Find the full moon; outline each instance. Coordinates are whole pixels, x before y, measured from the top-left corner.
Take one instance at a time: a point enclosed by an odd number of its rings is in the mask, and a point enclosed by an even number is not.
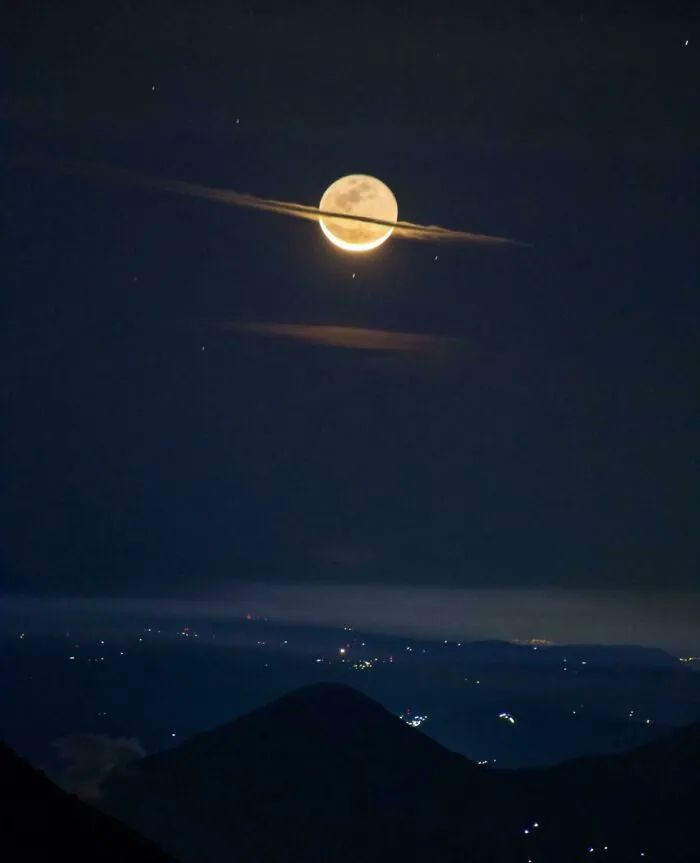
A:
[[[329,186],[322,197],[319,208],[324,211],[353,215],[395,223],[398,215],[398,207],[396,199],[390,189],[381,181],[371,176],[359,174],[355,174],[342,177]],[[386,241],[395,229],[391,226],[367,222],[321,216],[319,220],[322,231],[333,244],[347,251],[362,252],[375,249]]]

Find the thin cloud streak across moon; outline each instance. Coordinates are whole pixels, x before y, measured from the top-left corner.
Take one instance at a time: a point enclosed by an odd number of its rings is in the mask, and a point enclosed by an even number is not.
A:
[[[208,200],[239,207],[245,207],[318,222],[320,217],[349,220],[393,227],[392,237],[444,243],[460,243],[480,245],[505,245],[526,247],[530,244],[511,239],[452,229],[434,225],[423,225],[401,220],[394,222],[363,216],[324,210],[318,207],[256,196],[229,189],[217,188],[176,180],[166,180],[134,172],[117,169],[73,163],[65,167],[69,172],[161,190],[180,195]]]
[[[345,326],[254,322],[230,322],[218,325],[221,329],[265,336],[292,339],[322,346],[355,350],[413,353],[431,353],[441,349],[458,347],[462,344],[461,340],[452,337]]]

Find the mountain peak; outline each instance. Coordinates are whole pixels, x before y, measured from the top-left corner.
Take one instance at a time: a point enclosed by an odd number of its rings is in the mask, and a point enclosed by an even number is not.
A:
[[[360,720],[385,722],[390,719],[395,721],[395,717],[380,704],[349,685],[332,682],[322,682],[299,688],[262,707],[250,714],[259,718],[267,715],[271,716],[290,713],[304,716],[305,720],[320,721],[356,722]]]
[[[226,725],[197,736],[177,748],[144,759],[122,774],[107,779],[103,801],[108,810],[144,832],[185,863],[212,863],[233,858],[248,863],[297,859],[318,863],[332,859],[339,863],[425,860],[522,861],[537,848],[536,860],[578,860],[582,849],[609,843],[611,863],[646,857],[676,863],[694,859],[698,781],[698,730],[694,726],[660,743],[627,754],[573,762],[556,767],[526,771],[488,771],[447,750],[362,693],[342,684],[324,683],[298,689]],[[544,826],[531,836],[530,824]]]
[[[265,750],[267,758],[273,753],[284,762],[292,752],[303,753],[308,758],[342,757],[343,753],[374,752],[379,760],[410,756],[410,761],[450,761],[457,759],[468,764],[467,759],[450,752],[437,742],[409,726],[379,703],[351,686],[339,683],[323,682],[299,688],[237,719],[185,741],[181,746],[168,752],[148,758],[146,763],[168,757],[189,757],[194,753],[217,753],[217,758],[237,756],[247,759],[253,751]]]

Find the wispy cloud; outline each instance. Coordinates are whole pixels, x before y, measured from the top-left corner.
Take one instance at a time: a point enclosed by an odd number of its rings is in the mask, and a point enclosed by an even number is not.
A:
[[[347,326],[268,322],[228,322],[218,325],[222,329],[237,332],[246,332],[268,337],[296,340],[316,345],[353,350],[427,354],[456,348],[462,345],[461,340],[446,336]]]
[[[85,733],[65,736],[54,740],[52,744],[59,754],[63,763],[63,769],[56,779],[63,788],[89,802],[99,800],[101,784],[112,770],[123,767],[146,754],[138,740],[134,738],[112,738],[106,735]]]
[[[424,225],[402,220],[394,222],[374,218],[324,210],[314,206],[262,197],[229,189],[213,187],[177,180],[162,179],[139,173],[102,166],[71,163],[62,166],[69,172],[115,182],[120,182],[170,192],[175,194],[208,200],[233,206],[250,208],[292,217],[316,221],[322,216],[380,225],[394,228],[392,236],[401,239],[418,240],[442,243],[460,243],[495,246],[528,246],[529,244],[507,238],[432,225]]]

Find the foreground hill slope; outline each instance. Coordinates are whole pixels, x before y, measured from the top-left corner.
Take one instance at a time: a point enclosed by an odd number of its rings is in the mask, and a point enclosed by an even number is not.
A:
[[[25,861],[70,861],[76,863],[172,863],[172,859],[154,845],[111,817],[105,815],[62,791],[42,773],[29,765],[5,744],[0,743],[0,836],[2,840],[3,859]]]

